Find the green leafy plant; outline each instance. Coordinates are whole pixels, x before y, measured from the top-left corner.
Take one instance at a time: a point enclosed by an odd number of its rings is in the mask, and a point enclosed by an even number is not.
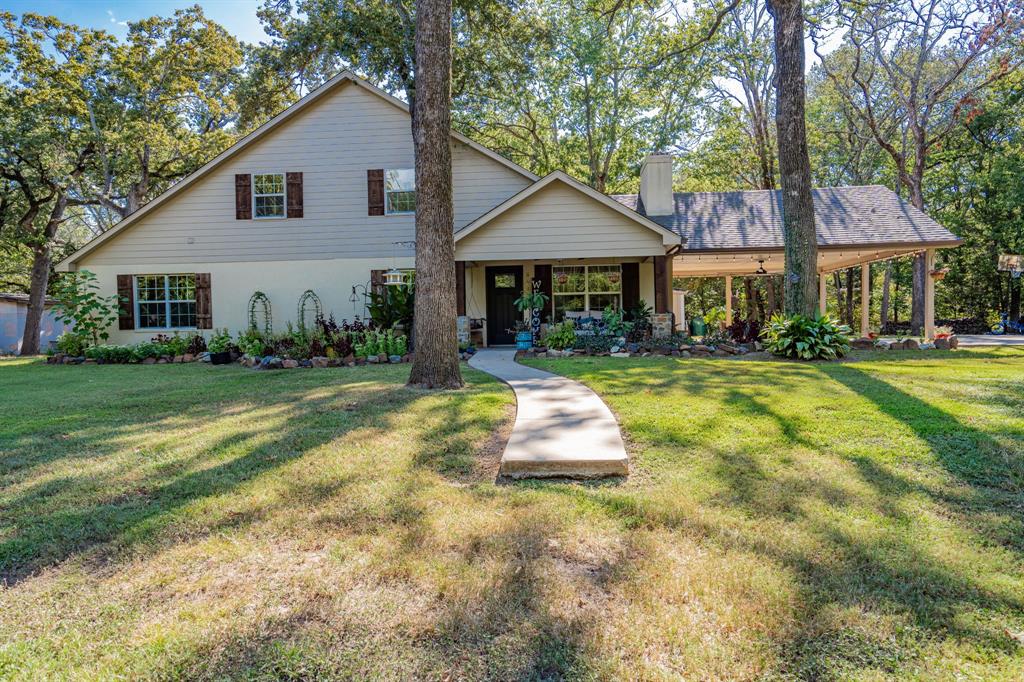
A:
[[[54,288],[54,294],[57,301],[54,310],[56,319],[72,327],[62,335],[70,337],[64,342],[67,348],[77,347],[80,352],[67,354],[80,355],[83,350],[90,345],[98,345],[109,338],[108,328],[117,320],[119,307],[124,301],[116,295],[102,296],[95,275],[86,269],[78,272],[70,273],[59,279]],[[71,336],[77,340],[71,342]]]
[[[724,307],[719,306],[710,309],[703,317],[706,324],[709,329],[716,329],[724,324],[726,317]]]
[[[237,345],[241,352],[252,357],[259,357],[265,355],[267,344],[263,334],[259,331],[254,329],[249,329],[238,336]]]
[[[384,286],[382,291],[371,291],[369,295],[368,310],[371,319],[376,326],[384,328],[390,328],[400,324],[408,328],[412,325],[415,301],[415,282],[411,275],[407,284],[395,286]]]
[[[181,336],[177,331],[172,335],[159,334],[150,340],[163,348],[163,355],[175,356],[184,354],[187,350],[190,342],[188,338]]]
[[[209,352],[214,353],[229,352],[235,345],[228,329],[224,328],[219,330],[215,330],[208,343]]]
[[[531,311],[544,308],[549,298],[547,294],[539,291],[533,291],[523,294],[513,302],[517,309],[521,312]]]
[[[843,356],[850,351],[849,336],[851,332],[849,327],[839,323],[827,316],[813,317],[801,315],[784,316],[774,315],[761,333],[768,351],[778,356],[809,360],[820,359],[835,359]]]
[[[607,333],[616,336],[626,336],[634,329],[634,323],[626,320],[623,312],[614,308],[610,305],[605,307],[602,313],[602,317]]]
[[[59,336],[56,342],[57,350],[66,355],[78,357],[83,355],[87,345],[87,340],[80,335],[68,332],[65,332]]]
[[[566,320],[561,323],[553,327],[548,333],[544,340],[545,345],[549,348],[557,350],[571,349],[575,347],[576,339],[576,335],[574,322],[570,320]]]
[[[103,344],[91,347],[85,351],[85,357],[105,363],[129,363],[139,361],[135,351],[135,347],[127,345],[114,345]]]

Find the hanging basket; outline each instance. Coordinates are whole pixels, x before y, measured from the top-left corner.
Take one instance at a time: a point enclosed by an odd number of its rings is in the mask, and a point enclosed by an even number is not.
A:
[[[929,273],[931,277],[934,281],[940,281],[944,279],[949,272],[949,268],[943,268],[941,269],[934,269]]]

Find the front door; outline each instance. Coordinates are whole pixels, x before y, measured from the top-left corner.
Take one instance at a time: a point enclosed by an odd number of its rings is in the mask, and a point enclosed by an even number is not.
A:
[[[486,307],[488,345],[505,345],[514,343],[515,331],[511,331],[516,321],[522,317],[513,302],[521,296],[522,290],[523,270],[522,266],[488,266],[486,270]]]

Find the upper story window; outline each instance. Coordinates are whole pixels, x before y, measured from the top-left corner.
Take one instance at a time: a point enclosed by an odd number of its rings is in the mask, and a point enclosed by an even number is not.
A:
[[[135,277],[136,320],[140,329],[196,328],[196,278],[194,274],[175,274],[173,275],[140,275]]]
[[[253,174],[253,218],[286,218],[286,192],[285,175],[281,173],[274,173],[270,174]]]
[[[385,214],[393,214],[414,213],[416,201],[415,174],[414,169],[385,170]]]

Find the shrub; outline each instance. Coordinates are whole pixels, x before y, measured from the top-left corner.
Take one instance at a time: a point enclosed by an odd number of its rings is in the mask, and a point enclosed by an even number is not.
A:
[[[612,347],[621,345],[623,341],[621,337],[593,334],[595,335],[580,335],[576,337],[575,348],[583,350],[593,353],[609,352]]]
[[[544,340],[545,345],[550,348],[557,350],[571,349],[575,347],[576,341],[575,324],[570,320],[566,320],[550,329]]]
[[[267,354],[267,344],[262,333],[255,329],[249,329],[240,334],[238,338],[237,344],[241,352],[252,357],[260,357]]]
[[[773,316],[761,334],[769,351],[778,356],[809,360],[820,359],[834,359],[844,356],[850,349],[849,338],[850,328],[833,320],[829,316],[811,317],[797,314],[789,317],[778,315]]]
[[[210,353],[216,353],[227,352],[237,348],[234,343],[230,332],[226,328],[219,330],[215,330],[211,337],[208,346]]]
[[[382,331],[369,330],[363,333],[363,341],[354,343],[354,353],[356,357],[363,358],[380,355],[404,355],[407,351],[407,337],[395,335],[393,331],[389,329]]]
[[[762,326],[760,320],[753,318],[745,320],[736,319],[732,324],[727,327],[728,336],[734,341],[741,343],[752,343],[760,337]]]
[[[117,295],[104,297],[99,295],[100,288],[94,274],[87,270],[74,273],[69,273],[60,278],[54,285],[54,291],[57,302],[54,309],[56,319],[72,326],[61,337],[69,336],[65,342],[66,348],[75,348],[79,352],[61,351],[78,357],[90,345],[98,345],[109,338],[108,328],[117,320],[119,307],[122,301]],[[78,341],[71,341],[70,337],[75,337]]]
[[[135,356],[135,360],[140,361],[148,357],[158,358],[168,354],[165,345],[153,341],[144,341],[134,346],[133,351]]]
[[[172,335],[158,334],[150,340],[164,349],[162,354],[171,356],[182,355],[186,352],[189,344],[189,339],[180,335],[177,331]]]
[[[188,343],[185,352],[195,356],[207,350],[207,344],[203,336],[199,333],[195,333],[188,338]]]
[[[134,347],[126,345],[110,345],[104,344],[91,347],[85,351],[86,357],[105,363],[129,363],[138,361]]]
[[[627,340],[635,342],[643,341],[651,336],[652,330],[652,325],[651,318],[654,310],[647,304],[645,300],[640,299],[636,307],[628,311],[626,317],[630,322],[632,326],[627,331]]]
[[[58,351],[66,355],[78,357],[83,355],[89,341],[81,335],[69,332],[65,332],[58,337],[56,344]]]

